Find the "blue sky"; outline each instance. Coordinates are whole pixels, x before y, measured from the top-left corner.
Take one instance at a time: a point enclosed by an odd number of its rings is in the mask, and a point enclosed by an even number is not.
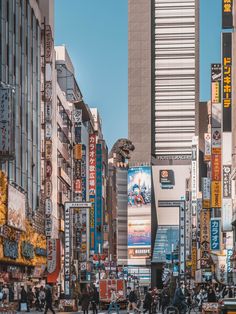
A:
[[[103,130],[104,136],[110,148],[116,140],[121,137],[127,137],[128,131],[128,0],[55,0],[55,41],[56,45],[65,44],[72,59],[75,69],[78,82],[84,97],[85,102],[91,107],[98,107],[103,121]],[[201,101],[210,99],[210,64],[220,62],[220,42],[221,20],[221,0],[200,0],[200,97]]]
[[[55,44],[65,44],[68,50],[75,68],[77,79],[85,101],[91,107],[96,107],[99,109],[103,123],[103,130],[104,136],[110,148],[119,137],[127,137],[128,123],[128,15],[128,0],[55,0]]]

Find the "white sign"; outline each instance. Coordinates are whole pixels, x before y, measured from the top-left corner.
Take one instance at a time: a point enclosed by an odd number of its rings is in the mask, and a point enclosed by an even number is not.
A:
[[[50,198],[46,198],[45,203],[45,214],[47,215],[51,215],[52,213],[52,202]]]
[[[49,273],[53,273],[56,269],[57,259],[56,260],[57,255],[56,248],[56,239],[47,239],[47,270]]]
[[[49,180],[46,180],[45,185],[45,196],[48,198],[50,198],[52,194],[52,184],[51,180],[47,179]]]
[[[202,179],[202,196],[203,200],[210,200],[210,191],[211,183],[210,185],[211,181],[210,178],[204,177]]]
[[[192,180],[191,179],[192,187],[192,201],[197,201],[197,162],[198,161],[194,160],[192,162],[192,169],[191,178]]]
[[[74,118],[74,122],[77,123],[82,123],[82,110],[80,109],[74,109],[74,115],[73,113]]]
[[[211,135],[210,133],[206,133],[204,134],[205,144],[205,159],[210,159],[211,153]]]
[[[45,125],[45,134],[46,140],[50,140],[52,137],[52,126],[50,122],[46,122]]]
[[[225,232],[232,231],[232,217],[233,213],[232,204],[232,199],[223,199],[222,206],[222,231]]]
[[[46,218],[45,221],[45,232],[47,237],[50,237],[52,233],[52,220],[49,216],[49,218]]]
[[[45,101],[51,101],[52,99],[52,82],[46,82],[45,85]]]
[[[52,117],[52,103],[48,102],[46,102],[45,107],[45,120],[49,122],[51,121]]]

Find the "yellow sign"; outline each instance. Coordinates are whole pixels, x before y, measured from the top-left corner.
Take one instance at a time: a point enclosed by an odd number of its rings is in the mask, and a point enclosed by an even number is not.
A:
[[[212,82],[212,101],[213,105],[215,103],[220,103],[220,82]]]
[[[197,269],[197,248],[193,246],[192,249],[192,260],[191,264],[192,264],[191,272],[192,272],[191,274],[194,279],[195,277],[195,273]]]
[[[203,208],[207,209],[211,208],[211,205],[210,200],[203,200]]]
[[[222,207],[221,194],[221,182],[219,181],[212,181],[211,192],[211,207],[214,208],[220,208]]]

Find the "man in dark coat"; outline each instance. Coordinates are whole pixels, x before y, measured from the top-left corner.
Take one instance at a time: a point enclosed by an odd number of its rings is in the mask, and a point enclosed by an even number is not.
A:
[[[182,282],[181,286],[176,289],[173,302],[173,305],[177,307],[185,312],[186,312],[187,308],[187,306],[185,300],[185,284],[183,283]]]
[[[55,314],[55,311],[53,310],[52,303],[53,299],[52,301],[52,290],[50,289],[52,289],[48,284],[46,287],[46,291],[45,295],[46,293],[45,300],[46,304],[44,314],[46,314],[48,310],[49,308],[53,314]]]
[[[149,314],[151,314],[152,310],[152,304],[153,300],[152,295],[152,290],[150,287],[149,289],[145,296],[144,303],[144,310],[145,308],[144,312],[145,314],[148,310],[149,312]]]

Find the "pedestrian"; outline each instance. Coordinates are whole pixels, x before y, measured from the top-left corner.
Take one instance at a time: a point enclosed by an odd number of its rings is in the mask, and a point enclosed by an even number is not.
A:
[[[99,304],[99,294],[96,287],[94,287],[91,292],[91,294],[90,298],[93,312],[93,314],[97,314],[98,313],[98,309],[97,307]]]
[[[43,307],[44,309],[45,303],[45,296],[46,298],[45,290],[43,286],[40,287],[39,296],[39,308],[42,312]]]
[[[213,303],[217,302],[216,295],[212,287],[209,287],[209,289],[207,295],[207,300],[209,303]]]
[[[169,305],[170,301],[170,292],[168,287],[164,287],[161,294],[161,302],[160,300],[161,304],[160,311],[164,312],[164,309]]]
[[[149,311],[149,314],[153,313],[152,312],[152,305],[153,299],[152,294],[152,290],[150,287],[147,293],[146,293],[143,305],[144,309],[145,309],[143,313],[147,313],[145,312]]]
[[[129,313],[131,306],[132,308],[132,309],[137,311],[137,312],[141,313],[142,312],[138,309],[137,304],[137,296],[136,292],[129,287],[128,288],[129,292],[128,293],[128,302],[127,313]]]
[[[55,310],[54,312],[52,304],[53,303],[52,296],[52,292],[51,288],[52,290],[51,286],[47,285],[46,287],[45,298],[45,302],[46,304],[44,314],[46,314],[49,308],[49,311],[50,309],[52,313],[55,314]]]
[[[33,304],[35,297],[35,296],[33,292],[31,287],[30,287],[27,293],[27,298],[30,310],[33,306]]]
[[[87,290],[88,289],[84,289],[81,296],[81,300],[80,300],[81,302],[82,310],[84,314],[88,314],[88,312],[90,301],[89,294]]]
[[[29,306],[27,297],[27,293],[24,287],[25,286],[21,286],[20,298],[19,309],[21,311],[25,311],[29,312],[30,310],[29,311]]]
[[[36,311],[40,311],[40,305],[39,292],[40,292],[38,287],[36,287],[35,290],[35,309]]]
[[[116,293],[114,289],[112,287],[111,292],[111,299],[110,304],[108,310],[108,314],[113,311],[115,310],[117,314],[119,314],[119,305],[117,303],[118,298]]]
[[[185,285],[182,281],[181,286],[176,288],[173,301],[173,305],[177,307],[179,310],[180,311],[184,311],[182,312],[186,313],[187,307],[187,305],[185,301]]]

